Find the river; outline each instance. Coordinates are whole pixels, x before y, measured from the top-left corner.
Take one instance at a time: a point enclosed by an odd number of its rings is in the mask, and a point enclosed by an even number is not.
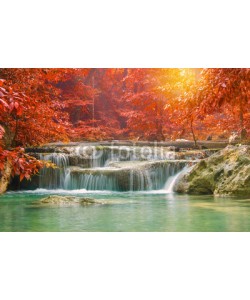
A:
[[[93,159],[93,149],[84,150],[78,146],[52,150],[54,153],[39,153],[41,159],[49,159],[58,165],[58,170],[44,169],[36,180],[16,191],[10,190],[0,197],[0,231],[75,231],[121,232],[140,231],[152,232],[193,231],[250,231],[250,199],[220,198],[211,196],[199,196],[181,195],[174,193],[174,183],[178,178],[179,174],[187,169],[199,159],[198,154],[189,151],[176,153],[167,149],[157,149],[153,152],[151,148],[144,149],[140,147],[118,148],[109,146],[105,148],[95,148]],[[100,205],[94,204],[88,205],[46,207],[34,205],[39,200],[49,195],[72,195],[102,200],[105,204]],[[91,157],[86,157],[89,152]]]
[[[97,191],[93,192],[85,191],[67,191],[59,190],[55,191],[37,190],[38,191],[15,192],[9,192],[0,197],[0,231],[57,231],[75,232],[78,231],[118,232],[137,231],[141,232],[190,231],[250,231],[250,199],[215,198],[211,196],[194,196],[170,194],[164,194],[164,191],[144,192],[117,192]],[[97,199],[104,199],[111,204],[70,207],[36,207],[32,203],[49,194],[65,194],[85,196],[91,197]]]

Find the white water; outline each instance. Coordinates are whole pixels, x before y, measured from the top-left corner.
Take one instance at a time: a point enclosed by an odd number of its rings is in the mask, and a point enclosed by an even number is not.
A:
[[[23,193],[32,194],[61,194],[70,195],[91,194],[95,194],[93,193],[100,194],[110,194],[114,192],[110,191],[104,190],[106,191],[96,190],[92,191],[84,189],[67,190],[65,189],[53,189],[37,188],[39,189],[32,190],[28,190],[12,191],[8,191],[7,194],[14,194],[18,193],[23,194]]]
[[[164,162],[164,160],[156,160],[157,155],[152,159],[141,161],[134,148],[131,148],[126,157],[119,154],[122,150],[118,152],[114,153],[112,148],[102,151],[91,149],[91,156],[86,160],[81,148],[74,146],[71,152],[64,153],[59,153],[41,154],[41,159],[50,160],[58,166],[58,169],[43,169],[39,176],[39,188],[52,191],[66,190],[78,193],[77,191],[85,192],[94,191],[112,191],[117,192],[140,191],[151,191],[163,193],[172,193],[177,179],[180,173],[186,165],[185,161],[178,161],[170,160],[171,162]],[[72,160],[71,153],[75,155]],[[129,161],[132,163],[127,163]]]
[[[34,194],[42,194],[40,195],[48,194],[52,194],[73,195],[96,194],[132,194],[130,193],[137,194],[173,194],[174,192],[174,187],[178,180],[181,174],[188,172],[191,168],[189,167],[184,167],[183,169],[176,174],[169,177],[168,178],[163,188],[161,189],[152,189],[151,185],[150,188],[146,190],[141,186],[140,185],[140,190],[134,190],[130,189],[129,191],[121,191],[104,189],[100,190],[96,189],[89,189],[89,190],[84,188],[78,189],[70,189],[72,190],[61,188],[56,188],[52,189],[48,188],[38,188],[34,190],[33,190],[9,191],[6,193],[11,194],[21,193]]]
[[[164,189],[166,193],[174,193],[174,189],[175,185],[177,182],[180,176],[181,175],[187,172],[190,168],[186,167],[184,167],[184,169],[179,172],[175,175],[168,178],[165,184]]]
[[[135,169],[132,165],[131,169],[125,168],[110,168],[112,167],[95,168],[93,173],[88,170],[90,169],[79,169],[71,172],[70,169],[63,172],[64,176],[64,183],[60,186],[50,186],[49,178],[45,178],[45,184],[39,187],[46,188],[62,188],[68,190],[77,190],[81,189],[92,190],[130,191],[158,190],[163,188],[168,177],[172,177],[171,178],[183,168],[183,164],[175,163],[177,164],[163,164],[153,168],[142,168]]]

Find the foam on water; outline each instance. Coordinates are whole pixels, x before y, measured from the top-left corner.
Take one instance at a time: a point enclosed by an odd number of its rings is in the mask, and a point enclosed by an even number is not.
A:
[[[73,147],[65,153],[57,153],[41,154],[39,159],[46,160],[50,160],[59,167],[55,169],[49,168],[42,169],[39,175],[39,184],[34,185],[33,188],[40,187],[32,193],[65,193],[70,194],[83,193],[100,193],[100,191],[109,191],[120,192],[137,191],[155,193],[172,193],[174,185],[178,177],[179,173],[187,165],[187,161],[181,160],[170,160],[164,161],[158,152],[146,160],[142,160],[142,154],[135,148],[131,147],[127,147],[129,150],[126,157],[122,154],[124,149],[114,148],[111,147],[100,150],[94,147],[83,151],[83,147]],[[174,152],[168,151],[168,156],[174,155]],[[72,159],[72,153],[78,157]],[[90,156],[86,158],[88,151]]]
[[[101,190],[103,191],[98,190],[94,190],[92,191],[84,189],[67,190],[63,189],[49,189],[37,188],[39,189],[32,190],[28,190],[12,191],[8,191],[7,194],[19,194],[17,193],[24,194],[22,193],[29,194],[63,194],[67,195],[82,194],[111,194],[112,192],[113,191]]]

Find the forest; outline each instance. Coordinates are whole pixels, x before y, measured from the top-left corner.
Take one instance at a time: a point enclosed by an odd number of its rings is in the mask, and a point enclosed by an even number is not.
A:
[[[29,179],[32,175],[37,174],[40,168],[54,166],[50,162],[42,161],[25,153],[24,148],[37,146],[52,142],[129,140],[136,141],[172,141],[180,139],[193,141],[196,147],[199,140],[211,140],[216,141],[227,140],[232,134],[236,134],[241,142],[250,138],[250,69],[234,68],[189,69],[139,68],[109,68],[69,69],[41,68],[21,69],[1,68],[0,73],[0,173],[9,166],[12,176]]]

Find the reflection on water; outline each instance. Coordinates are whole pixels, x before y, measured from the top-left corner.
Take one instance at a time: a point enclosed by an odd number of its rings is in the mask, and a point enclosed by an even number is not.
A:
[[[0,197],[0,231],[250,231],[250,199],[245,199],[215,198],[211,196],[195,196],[168,194],[163,190],[151,192],[103,192],[97,191],[93,192],[82,190],[74,191],[54,190],[56,191],[37,190],[39,191],[28,192],[8,193]],[[33,202],[42,198],[49,193],[56,194],[71,194],[85,196],[105,200],[106,205],[96,205],[69,207],[56,207],[52,208],[46,207],[42,208],[32,205]]]

